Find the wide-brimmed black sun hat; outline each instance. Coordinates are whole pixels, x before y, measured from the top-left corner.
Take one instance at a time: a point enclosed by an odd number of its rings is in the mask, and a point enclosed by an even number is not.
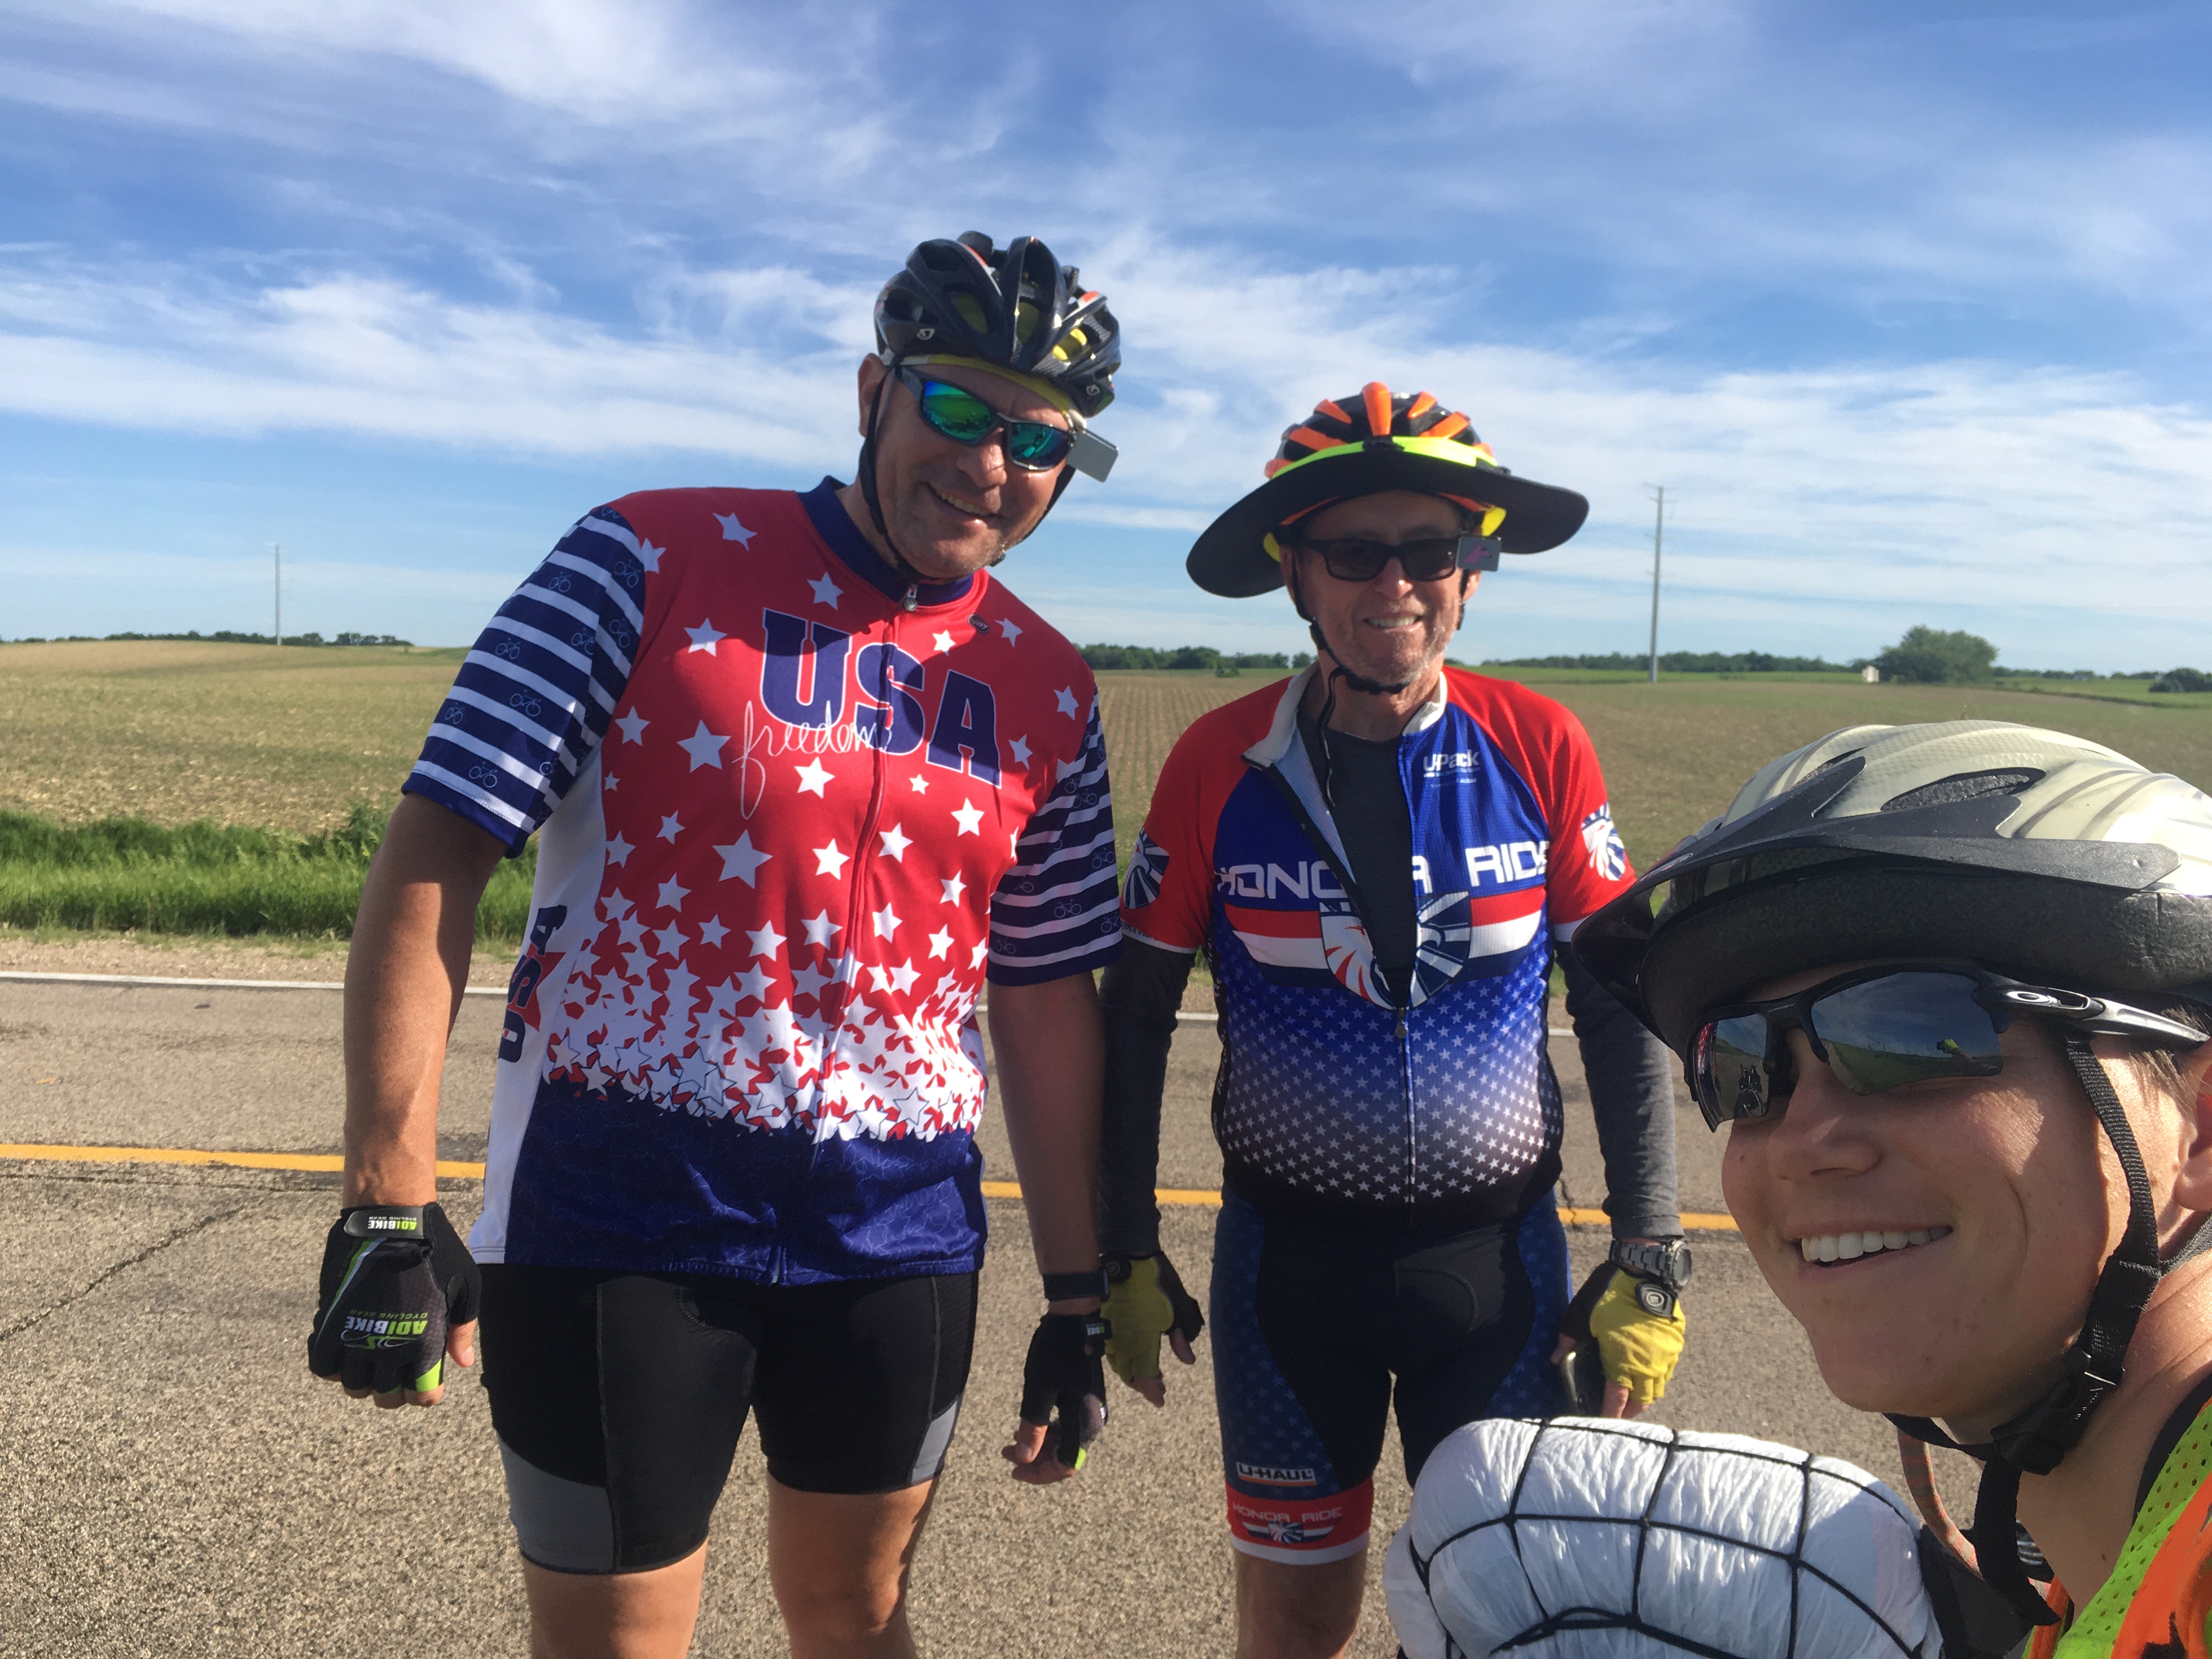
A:
[[[1251,597],[1282,586],[1279,530],[1329,503],[1387,491],[1401,490],[1439,495],[1481,515],[1481,534],[1496,538],[1503,553],[1531,554],[1557,547],[1575,534],[1588,516],[1589,501],[1577,492],[1519,477],[1498,465],[1465,415],[1445,410],[1428,392],[1395,397],[1380,382],[1370,382],[1358,395],[1322,401],[1306,419],[1287,428],[1264,483],[1225,510],[1200,536],[1187,559],[1187,570],[1200,588],[1224,597]]]

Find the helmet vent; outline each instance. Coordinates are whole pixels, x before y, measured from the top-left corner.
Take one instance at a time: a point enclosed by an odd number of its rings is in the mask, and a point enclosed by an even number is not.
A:
[[[1886,800],[1880,810],[1887,812],[1947,805],[1984,797],[2020,794],[2046,775],[2040,769],[2014,768],[1959,774],[1915,788]]]

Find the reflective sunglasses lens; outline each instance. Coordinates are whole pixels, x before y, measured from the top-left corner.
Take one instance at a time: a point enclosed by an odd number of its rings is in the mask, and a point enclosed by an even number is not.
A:
[[[980,441],[998,421],[996,412],[982,401],[962,389],[942,383],[926,382],[919,401],[924,418],[936,431],[961,443],[972,445]]]
[[[1863,1097],[1924,1079],[1996,1076],[2003,1066],[1998,1036],[1989,1012],[1975,1000],[1976,981],[1964,975],[1937,971],[1907,971],[1850,986],[1816,1000],[1810,1011],[1811,1027],[1830,1054],[1830,1068],[1846,1088]]]
[[[1030,471],[1047,471],[1065,459],[1073,443],[1072,432],[1041,422],[1010,422],[1006,423],[1007,457],[1017,465]]]
[[[1772,1109],[1772,1083],[1764,1067],[1768,1027],[1765,1015],[1747,1014],[1711,1022],[1698,1031],[1695,1053],[1695,1082],[1698,1104],[1711,1127],[1735,1119],[1763,1120]]]

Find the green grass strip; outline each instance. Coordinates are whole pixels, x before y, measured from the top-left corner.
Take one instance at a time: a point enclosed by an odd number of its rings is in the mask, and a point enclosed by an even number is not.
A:
[[[210,935],[351,936],[368,865],[383,837],[386,817],[367,803],[356,803],[343,827],[312,837],[204,821],[168,828],[137,817],[112,817],[80,827],[64,827],[24,814],[0,811],[0,922],[16,927]],[[503,861],[495,872],[477,912],[477,937],[486,941],[514,941],[525,933],[535,863],[534,845],[521,859]]]

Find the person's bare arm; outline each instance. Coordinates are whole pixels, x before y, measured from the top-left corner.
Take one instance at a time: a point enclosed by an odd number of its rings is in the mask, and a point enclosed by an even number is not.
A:
[[[367,877],[347,966],[343,1031],[347,1081],[343,1202],[347,1205],[423,1205],[435,1200],[436,1110],[447,1042],[466,987],[477,904],[505,849],[486,831],[419,795],[403,796]]]
[[[1103,1064],[1103,1027],[1093,979],[1085,972],[1030,986],[990,985],[988,1018],[1001,1103],[1040,1272],[1094,1272],[1099,1267],[1096,1202]],[[1042,1425],[1023,1424],[1007,1450],[1018,1478],[1042,1484],[1072,1473],[1042,1454],[1047,1431]],[[1099,1297],[1051,1302],[1054,1313],[1088,1313],[1099,1309]]]

